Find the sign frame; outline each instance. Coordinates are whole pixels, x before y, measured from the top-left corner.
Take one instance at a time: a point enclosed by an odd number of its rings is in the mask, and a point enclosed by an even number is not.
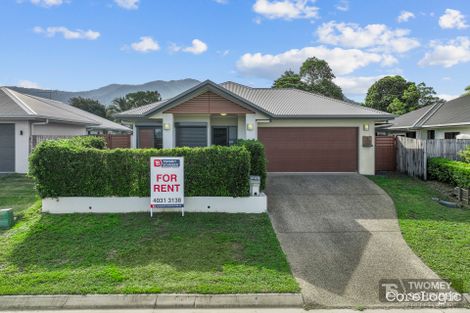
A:
[[[160,208],[181,208],[182,212],[182,216],[184,216],[184,157],[157,157],[150,157],[150,216],[153,217],[153,209]]]

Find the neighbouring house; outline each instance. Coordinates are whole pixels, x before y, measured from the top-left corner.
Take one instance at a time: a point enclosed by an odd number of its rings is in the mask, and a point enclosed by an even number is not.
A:
[[[28,157],[35,143],[39,140],[46,138],[73,136],[111,132],[116,133],[131,133],[132,129],[71,106],[61,102],[20,93],[7,88],[0,88],[0,172],[9,172],[26,173],[28,169]]]
[[[208,80],[170,99],[134,109],[115,115],[119,118],[133,124],[132,148],[168,148],[187,146],[231,145],[239,139],[259,139],[265,146],[269,172],[358,172],[362,174],[375,174],[375,162],[374,131],[376,122],[383,122],[393,118],[392,114],[295,89],[254,88],[231,82],[217,84]]]
[[[444,103],[424,107],[402,115],[396,118],[388,124],[378,129],[387,133],[401,135],[408,137],[420,139],[455,139],[464,135],[470,136],[470,95],[466,95]]]

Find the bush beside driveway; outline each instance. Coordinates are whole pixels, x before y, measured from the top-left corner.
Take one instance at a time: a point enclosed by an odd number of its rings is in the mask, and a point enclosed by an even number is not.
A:
[[[186,214],[185,218],[178,214],[161,214],[152,219],[146,214],[106,214],[100,215],[86,214],[52,215],[40,213],[40,201],[26,211],[23,218],[11,229],[0,233],[1,246],[0,253],[0,294],[74,294],[97,293],[210,293],[214,294],[237,293],[276,293],[297,292],[299,288],[290,271],[289,266],[272,229],[269,219],[266,214]],[[6,180],[2,184],[16,184],[19,189],[23,183]],[[8,204],[15,205],[15,199]]]
[[[442,278],[451,281],[457,290],[466,293],[470,292],[470,210],[456,209],[447,208],[432,200],[432,197],[446,198],[440,192],[430,187],[427,183],[414,178],[399,175],[368,177],[386,191],[394,201],[397,211],[401,231],[405,240],[415,253],[434,271]]]

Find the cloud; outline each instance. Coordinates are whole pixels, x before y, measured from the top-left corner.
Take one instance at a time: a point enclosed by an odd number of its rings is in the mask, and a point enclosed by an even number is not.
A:
[[[139,0],[114,0],[115,3],[120,7],[124,9],[131,10],[139,9],[138,8],[139,4]]]
[[[63,4],[65,2],[62,0],[31,0],[30,2],[34,5],[42,6],[44,7],[48,7],[59,6]]]
[[[230,50],[228,49],[226,50],[218,50],[216,53],[223,57],[224,57],[230,54]]]
[[[366,94],[371,85],[386,75],[382,75],[378,76],[341,76],[334,78],[334,82],[340,86],[345,94],[362,95]]]
[[[51,27],[44,28],[37,26],[33,28],[34,32],[38,34],[43,34],[48,37],[53,37],[57,34],[61,34],[65,40],[76,40],[80,39],[87,40],[95,40],[100,37],[100,33],[96,31],[90,30],[83,30],[79,29],[75,30],[71,30],[63,26]]]
[[[212,0],[215,2],[219,4],[228,4],[229,1],[227,0]]]
[[[458,37],[455,39],[451,40],[447,43],[443,43],[438,41],[431,41],[430,43],[431,51],[425,53],[424,57],[418,62],[418,65],[423,66],[434,66],[438,65],[447,68],[451,67],[460,63],[470,62],[470,39],[467,37]]]
[[[436,96],[447,101],[449,101],[459,97],[461,95],[457,95],[443,94],[437,94]]]
[[[397,18],[397,22],[399,23],[406,22],[413,18],[415,18],[415,14],[409,11],[401,11],[400,15]]]
[[[17,84],[18,87],[28,88],[41,89],[41,86],[37,83],[27,80],[20,80]]]
[[[349,1],[347,0],[340,0],[336,6],[336,9],[340,11],[343,11],[344,12],[349,10]]]
[[[306,59],[314,56],[327,61],[336,75],[344,75],[349,74],[358,69],[373,63],[379,64],[387,66],[397,63],[397,61],[393,56],[376,53],[365,52],[361,50],[357,49],[328,48],[324,46],[317,46],[315,47],[307,47],[300,49],[292,49],[276,55],[257,53],[246,53],[238,60],[236,66],[239,73],[245,76],[249,76],[270,79],[275,79],[285,71],[290,69],[297,70]]]
[[[139,41],[131,44],[131,49],[138,52],[143,53],[147,53],[160,50],[160,47],[157,41],[155,41],[152,37],[148,36],[142,36]]]
[[[318,17],[318,7],[312,5],[310,4],[315,2],[311,0],[257,0],[253,6],[253,11],[260,15],[266,18],[271,19],[282,19],[286,20],[299,19],[307,19],[314,18]]]
[[[338,45],[349,48],[368,48],[374,51],[383,51],[403,53],[421,45],[416,39],[408,37],[410,31],[406,29],[389,29],[385,24],[370,24],[362,27],[354,23],[338,23],[335,21],[330,21],[319,26],[316,32],[320,42],[325,44]]]
[[[460,11],[452,9],[446,9],[444,14],[439,18],[439,24],[441,28],[446,29],[464,29],[468,27],[469,26],[466,22],[465,17]]]
[[[174,52],[173,53],[182,51],[183,52],[191,53],[196,55],[201,54],[207,51],[209,49],[208,48],[207,44],[202,41],[198,39],[194,39],[191,46],[183,47],[179,46],[175,43],[171,43],[169,47],[170,52]]]

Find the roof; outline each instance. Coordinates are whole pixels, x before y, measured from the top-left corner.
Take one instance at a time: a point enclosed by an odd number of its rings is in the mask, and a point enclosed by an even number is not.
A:
[[[424,107],[419,109],[402,115],[393,120],[388,128],[391,129],[417,129],[430,127],[467,125],[470,124],[470,95],[466,95],[447,102]]]
[[[69,124],[76,124],[83,125],[90,129],[99,129],[117,131],[122,131],[131,132],[129,128],[96,115],[77,108],[62,102],[20,93],[7,88],[0,88],[0,119],[8,119],[47,120]]]
[[[177,105],[185,101],[208,90],[215,92],[224,97],[242,106],[254,109],[267,115],[273,118],[360,118],[383,119],[391,119],[395,116],[385,112],[312,93],[296,89],[253,88],[232,82],[227,82],[220,84],[207,80],[171,99],[154,103],[143,107],[126,111],[115,116],[122,118],[129,118],[144,117],[159,112]]]

